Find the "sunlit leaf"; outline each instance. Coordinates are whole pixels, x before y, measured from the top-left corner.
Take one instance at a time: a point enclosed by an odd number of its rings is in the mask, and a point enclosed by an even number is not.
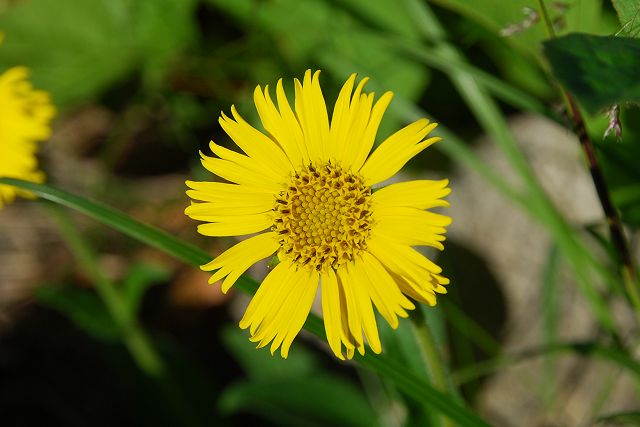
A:
[[[141,0],[132,2],[125,0],[31,0],[18,2],[0,17],[0,29],[7,37],[0,50],[0,68],[18,65],[28,66],[32,71],[34,81],[38,87],[52,92],[56,105],[62,107],[86,101],[97,96],[138,69],[142,70],[144,77],[151,82],[157,82],[165,73],[167,64],[174,54],[191,39],[194,0],[169,1]]]
[[[617,13],[621,26],[622,34],[632,37],[640,37],[640,3],[636,0],[612,0],[613,5]]]

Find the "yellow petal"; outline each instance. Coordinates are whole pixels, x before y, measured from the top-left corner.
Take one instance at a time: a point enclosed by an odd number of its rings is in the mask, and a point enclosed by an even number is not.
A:
[[[396,183],[389,185],[374,192],[372,196],[373,203],[377,206],[411,207],[419,209],[427,209],[437,207],[447,206],[450,204],[442,198],[448,195],[451,191],[447,186],[449,181],[445,179],[443,180],[418,180]]]
[[[363,270],[366,274],[369,283],[370,295],[373,302],[378,310],[393,329],[397,328],[398,324],[397,316],[407,317],[406,309],[411,310],[416,306],[404,296],[397,285],[389,274],[375,257],[367,252],[363,252],[362,256]]]
[[[280,79],[277,84],[276,91],[278,107],[284,123],[300,153],[304,164],[308,164],[310,161],[309,151],[305,141],[304,135],[298,119],[294,113],[289,103],[283,88],[282,79]]]
[[[441,242],[445,240],[444,234],[446,231],[445,227],[450,224],[451,218],[447,216],[409,207],[378,206],[374,211],[373,215],[375,223],[372,232],[372,236],[378,236],[409,246],[415,246],[422,245],[431,246],[441,250],[443,246]]]
[[[306,70],[302,85],[298,79],[294,80],[295,88],[295,102],[296,114],[300,123],[309,155],[311,161],[320,163],[329,159],[326,152],[328,151],[329,130],[328,117],[326,109],[326,105],[319,84],[319,71],[312,76],[310,70]]]
[[[427,147],[440,140],[440,138],[436,137],[423,140],[426,135],[438,125],[435,123],[431,123],[426,119],[421,119],[409,125],[398,131],[385,140],[371,155],[364,164],[360,172],[368,185],[373,185],[389,178],[397,172],[412,158]]]
[[[327,272],[322,274],[321,279],[322,307],[323,317],[328,343],[334,354],[341,360],[345,360],[342,350],[341,337],[343,333],[342,328],[342,323],[341,318],[342,312],[340,304],[340,296],[337,279],[333,269],[329,268]]]
[[[244,272],[255,263],[275,253],[280,246],[274,233],[268,232],[249,238],[238,243],[227,250],[207,264],[201,266],[201,270],[208,271],[217,270],[210,278],[209,283],[213,283],[224,278],[225,278],[222,288],[223,293],[226,293],[229,289]]]
[[[219,122],[221,126],[225,131],[233,140],[247,155],[260,164],[276,173],[287,175],[291,169],[291,165],[284,153],[272,140],[246,122],[239,114],[233,105],[231,109],[234,120],[222,113]]]
[[[376,103],[372,110],[366,127],[363,133],[358,139],[358,143],[352,159],[350,163],[352,170],[356,171],[360,170],[366,159],[370,153],[373,147],[378,129],[383,116],[393,96],[393,92],[386,92]]]
[[[365,336],[369,345],[374,352],[378,354],[382,351],[375,315],[372,308],[369,285],[369,280],[360,262],[347,263],[347,267],[351,273],[350,275],[353,282],[350,284],[353,288],[355,301],[359,311]]]
[[[273,302],[277,297],[278,293],[289,289],[290,279],[294,272],[293,266],[287,261],[282,261],[274,267],[274,268],[265,278],[260,285],[247,308],[239,324],[242,329],[250,328],[251,334],[254,334],[255,330],[261,323],[265,315],[273,304]]]
[[[225,180],[246,186],[270,190],[274,195],[280,190],[284,182],[277,182],[269,179],[255,170],[249,169],[231,161],[207,156],[201,153],[201,160],[202,164],[206,169]]]
[[[299,300],[290,302],[291,315],[288,320],[283,320],[288,328],[281,346],[281,356],[287,359],[290,347],[294,339],[302,328],[308,316],[316,294],[319,282],[319,275],[317,271],[307,271],[308,277],[304,286],[305,291]],[[278,337],[273,341],[277,344]],[[274,352],[273,347],[270,351]]]
[[[269,86],[264,87],[264,93],[261,87],[257,86],[254,91],[254,102],[262,123],[265,129],[281,147],[289,159],[294,168],[298,168],[305,163],[303,151],[299,145],[299,141],[297,141],[291,128],[296,127],[301,135],[298,120],[286,121],[276,107],[271,98],[269,92]]]
[[[362,323],[361,314],[356,300],[356,296],[354,292],[353,284],[354,280],[352,279],[350,270],[344,266],[337,270],[337,274],[338,280],[345,297],[346,307],[346,316],[348,329],[355,342],[357,348],[360,354],[364,355],[364,343],[362,335]]]
[[[207,236],[237,236],[255,233],[262,231],[269,227],[274,223],[270,213],[262,213],[262,214],[231,216],[200,216],[196,219],[213,222],[199,225],[197,229],[199,233]]]

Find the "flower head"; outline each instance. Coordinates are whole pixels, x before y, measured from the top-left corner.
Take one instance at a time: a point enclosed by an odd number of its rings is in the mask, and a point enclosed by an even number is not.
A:
[[[48,92],[34,90],[28,79],[28,69],[24,67],[13,67],[0,75],[0,177],[17,178],[35,182],[42,182],[45,176],[38,170],[36,155],[38,142],[46,139],[50,136],[51,130],[49,124],[51,119],[55,114],[55,110],[50,101]],[[11,202],[17,194],[30,198],[31,193],[6,185],[0,185],[0,209],[6,203]]]
[[[319,72],[307,71],[302,83],[295,79],[295,103],[292,109],[279,80],[276,89],[276,105],[271,98],[268,86],[255,88],[253,99],[266,134],[251,126],[231,107],[232,119],[223,113],[219,121],[225,131],[245,154],[238,153],[211,142],[212,157],[201,154],[204,167],[227,182],[187,182],[189,196],[195,201],[184,212],[194,219],[207,222],[198,226],[198,232],[208,236],[232,236],[259,233],[233,246],[201,269],[213,272],[210,283],[222,280],[222,289],[225,293],[246,270],[256,262],[276,254],[278,263],[264,279],[240,322],[242,329],[249,328],[252,341],[263,347],[270,343],[272,353],[280,348],[282,357],[287,357],[291,343],[304,324],[319,286],[328,343],[338,358],[352,357],[356,349],[364,355],[365,343],[377,354],[381,348],[373,305],[393,328],[398,327],[398,319],[416,307],[409,298],[432,305],[436,303],[436,293],[446,293],[447,279],[440,275],[442,269],[412,247],[424,245],[442,249],[445,230],[451,218],[426,209],[449,205],[442,198],[450,192],[447,181],[418,180],[392,184],[373,192],[372,187],[394,175],[413,157],[441,138],[426,136],[437,126],[425,119],[418,120],[390,136],[371,154],[379,124],[393,95],[388,91],[374,103],[374,93],[363,93],[366,77],[356,85],[356,74],[349,77],[340,92],[330,122],[319,82]]]

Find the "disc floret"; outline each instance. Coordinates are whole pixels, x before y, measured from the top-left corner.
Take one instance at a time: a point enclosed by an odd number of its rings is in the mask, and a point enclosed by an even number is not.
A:
[[[365,250],[371,229],[371,188],[365,185],[361,177],[334,164],[328,162],[319,166],[310,164],[302,168],[293,175],[287,188],[276,197],[274,225],[273,229],[279,236],[282,256],[289,257],[299,266],[325,272],[329,267],[335,269],[353,259],[359,251]]]

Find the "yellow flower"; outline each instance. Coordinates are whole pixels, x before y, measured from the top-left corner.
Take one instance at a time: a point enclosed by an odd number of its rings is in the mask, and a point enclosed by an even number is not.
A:
[[[50,101],[48,92],[34,90],[28,79],[28,69],[24,67],[14,67],[0,75],[0,177],[18,178],[34,182],[40,182],[44,181],[44,175],[38,170],[36,155],[38,142],[49,138],[51,131],[49,124],[51,119],[55,114],[55,110]],[[11,202],[17,194],[27,197],[31,197],[31,193],[17,189],[11,186],[0,185],[0,209],[6,203]]]
[[[231,107],[232,119],[223,113],[218,122],[245,154],[238,153],[211,142],[209,147],[217,157],[201,156],[204,167],[227,182],[187,182],[189,196],[195,201],[184,211],[190,218],[207,222],[198,226],[199,233],[209,236],[230,236],[260,233],[233,246],[201,269],[215,271],[209,283],[223,280],[222,289],[225,293],[251,265],[276,253],[278,262],[261,284],[240,322],[241,328],[250,330],[251,340],[262,347],[270,343],[272,355],[280,346],[282,356],[286,358],[293,340],[304,324],[320,285],[327,341],[339,359],[352,358],[356,349],[363,355],[365,340],[375,353],[382,352],[373,305],[393,328],[398,327],[398,317],[405,317],[415,306],[408,298],[435,306],[437,293],[446,293],[447,279],[440,275],[442,269],[411,247],[423,245],[443,249],[445,228],[451,221],[449,217],[425,210],[449,204],[441,199],[450,192],[447,181],[420,180],[396,183],[373,192],[371,187],[395,175],[406,162],[441,138],[426,136],[437,126],[424,118],[410,124],[389,137],[370,155],[381,119],[393,96],[388,91],[374,104],[374,94],[362,92],[367,79],[362,79],[354,90],[356,75],[350,76],[340,92],[330,122],[317,73],[307,70],[302,83],[295,79],[295,106],[291,109],[280,79],[276,88],[277,107],[270,97],[268,86],[255,88],[254,101],[266,134],[252,127]]]

